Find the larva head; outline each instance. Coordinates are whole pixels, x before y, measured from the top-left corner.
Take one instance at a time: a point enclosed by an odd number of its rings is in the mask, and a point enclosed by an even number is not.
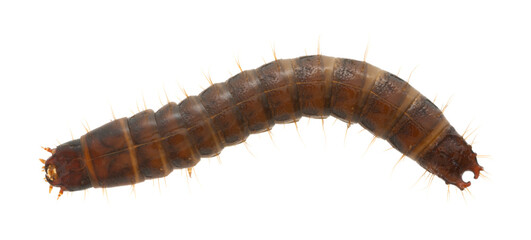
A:
[[[483,169],[478,163],[476,158],[477,154],[473,152],[471,146],[467,144],[463,137],[456,132],[454,128],[452,128],[441,134],[440,138],[436,141],[435,146],[426,152],[417,160],[425,169],[441,178],[448,184],[452,184],[463,190],[471,185],[471,183],[463,181],[462,176],[465,171],[472,171],[476,180],[479,177],[480,173]]]
[[[90,180],[86,173],[86,169],[82,161],[81,146],[79,140],[75,140],[59,145],[56,149],[52,150],[52,156],[46,160],[44,169],[46,174],[46,180],[53,186],[59,187],[63,190],[67,190],[72,191],[84,189],[91,187]]]

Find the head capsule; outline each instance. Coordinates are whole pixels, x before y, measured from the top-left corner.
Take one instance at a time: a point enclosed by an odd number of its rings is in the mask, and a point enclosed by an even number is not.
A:
[[[46,179],[52,186],[59,187],[63,190],[74,191],[84,189],[91,187],[90,179],[87,174],[86,168],[83,162],[82,150],[81,147],[80,140],[74,140],[60,145],[52,152],[52,156],[46,160],[44,169],[46,174]]]

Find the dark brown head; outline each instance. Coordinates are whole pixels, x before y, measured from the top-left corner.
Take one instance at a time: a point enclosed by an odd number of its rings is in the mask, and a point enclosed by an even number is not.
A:
[[[422,166],[430,172],[440,177],[448,184],[452,184],[463,190],[471,185],[471,183],[463,181],[462,176],[465,171],[473,171],[475,180],[479,177],[480,173],[483,169],[478,163],[476,158],[477,154],[473,152],[471,146],[467,144],[463,137],[456,132],[454,128],[451,128],[441,134],[441,136],[433,148],[429,149],[417,160],[421,166]]]
[[[52,156],[46,160],[44,169],[46,173],[46,179],[52,186],[59,187],[63,190],[74,191],[84,189],[91,187],[90,180],[86,172],[86,168],[83,162],[80,141],[78,140],[74,140],[60,145],[52,151]]]

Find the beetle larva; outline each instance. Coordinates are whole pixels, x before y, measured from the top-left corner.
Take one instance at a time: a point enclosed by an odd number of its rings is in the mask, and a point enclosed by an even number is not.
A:
[[[60,192],[81,190],[93,187],[109,187],[133,184],[149,179],[164,177],[177,168],[190,168],[197,164],[201,157],[211,157],[219,154],[224,147],[240,143],[253,133],[259,133],[270,129],[277,123],[290,123],[298,121],[302,116],[314,118],[326,118],[331,115],[349,124],[358,123],[375,135],[386,140],[399,151],[417,162],[428,171],[463,190],[472,184],[461,179],[464,171],[472,171],[476,180],[483,168],[477,164],[476,154],[461,136],[455,130],[436,106],[406,82],[394,75],[362,61],[315,55],[273,61],[253,70],[242,71],[225,82],[213,84],[197,96],[189,96],[178,104],[171,102],[157,111],[147,110],[140,112],[129,118],[117,119],[87,133],[79,139],[64,143],[49,151],[53,154],[45,163],[46,180],[53,186],[60,187]]]

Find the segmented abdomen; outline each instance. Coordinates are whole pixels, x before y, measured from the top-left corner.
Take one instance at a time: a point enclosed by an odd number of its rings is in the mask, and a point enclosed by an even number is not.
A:
[[[432,147],[444,136],[455,132],[438,108],[407,83],[394,75],[361,61],[316,55],[276,61],[266,64],[255,70],[242,71],[225,82],[213,84],[197,96],[190,96],[178,104],[172,102],[164,106],[156,112],[145,110],[129,118],[118,119],[90,132],[70,144],[80,143],[79,155],[90,183],[83,181],[86,186],[64,187],[69,190],[91,187],[108,187],[141,182],[146,179],[166,176],[175,168],[188,168],[194,166],[203,157],[217,156],[224,147],[242,142],[252,133],[259,133],[270,129],[277,123],[286,123],[298,121],[303,116],[315,118],[325,118],[331,115],[349,124],[358,123],[377,136],[387,140],[398,150],[416,160],[421,158],[424,151]]]

